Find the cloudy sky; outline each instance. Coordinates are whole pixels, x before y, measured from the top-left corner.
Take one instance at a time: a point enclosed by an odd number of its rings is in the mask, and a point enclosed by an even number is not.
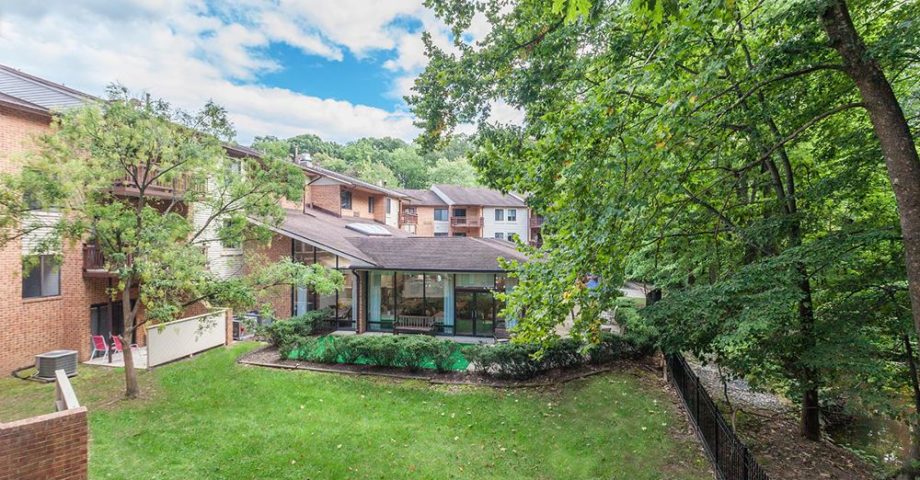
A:
[[[410,140],[417,134],[402,96],[408,93],[414,79],[426,63],[420,36],[422,31],[430,31],[439,45],[449,46],[449,31],[417,0],[241,0],[230,2],[195,0],[46,0],[0,2],[0,63],[100,96],[108,83],[119,82],[134,91],[160,96],[183,108],[194,109],[210,98],[229,110],[241,143],[248,143],[253,136],[269,134],[284,137],[310,132],[329,140],[346,141],[365,136],[392,136]],[[473,41],[488,32],[488,23],[477,21],[465,37]]]

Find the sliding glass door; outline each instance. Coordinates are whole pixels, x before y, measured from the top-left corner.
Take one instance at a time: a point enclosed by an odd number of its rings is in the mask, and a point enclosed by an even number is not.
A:
[[[490,336],[494,335],[495,313],[495,303],[491,291],[457,289],[455,293],[455,327],[454,331],[455,335],[478,336]]]

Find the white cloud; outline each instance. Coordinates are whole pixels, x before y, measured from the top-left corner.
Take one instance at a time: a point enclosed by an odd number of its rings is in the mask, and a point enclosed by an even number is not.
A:
[[[243,143],[258,135],[287,136],[310,132],[332,140],[345,141],[364,136],[390,136],[411,139],[418,133],[404,107],[391,111],[335,99],[326,99],[258,83],[258,74],[286,67],[266,54],[271,43],[282,43],[331,61],[342,61],[346,50],[360,59],[384,50],[395,53],[383,68],[392,73],[391,94],[397,98],[408,93],[416,76],[427,65],[420,33],[406,25],[421,23],[441,48],[451,48],[448,29],[418,0],[336,0],[279,0],[275,2],[249,0],[226,3],[197,0],[89,0],[83,1],[53,0],[38,2],[4,2],[0,7],[0,57],[5,64],[99,96],[108,83],[116,81],[135,91],[145,91],[191,110],[211,99],[226,107]],[[474,38],[488,30],[477,21]]]

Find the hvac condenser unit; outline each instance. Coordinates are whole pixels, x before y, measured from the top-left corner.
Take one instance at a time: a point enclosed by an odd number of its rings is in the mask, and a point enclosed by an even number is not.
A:
[[[77,375],[77,358],[78,352],[71,350],[55,350],[36,355],[36,367],[38,371],[36,376],[42,379],[51,380],[55,380],[55,371],[59,369],[63,369],[69,377]]]

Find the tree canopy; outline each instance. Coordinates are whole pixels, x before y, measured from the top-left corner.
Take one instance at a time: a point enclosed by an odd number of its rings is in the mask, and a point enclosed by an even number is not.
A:
[[[552,341],[557,323],[576,310],[574,335],[597,336],[601,312],[615,307],[623,279],[643,280],[665,289],[665,299],[645,311],[634,331],[655,333],[664,351],[688,351],[727,366],[753,383],[779,390],[803,402],[803,432],[817,438],[818,395],[847,390],[870,403],[898,409],[890,399],[915,381],[906,374],[904,335],[913,339],[902,228],[883,153],[850,68],[830,45],[822,18],[829,2],[803,0],[791,2],[736,1],[732,2],[431,1],[427,2],[455,30],[455,52],[442,49],[427,40],[428,67],[416,82],[410,105],[419,118],[423,145],[438,146],[458,124],[473,122],[479,127],[473,161],[490,187],[530,192],[534,206],[546,217],[543,249],[531,251],[543,261],[517,266],[520,285],[507,297],[508,309],[527,312],[516,331],[521,340]],[[888,79],[915,133],[918,127],[918,47],[920,6],[915,2],[849,2],[860,34]],[[489,123],[489,106],[500,99],[524,111],[526,122],[520,126]],[[465,44],[462,34],[477,14],[491,22],[492,31],[476,45]],[[592,273],[604,279],[599,289],[588,289],[583,278]]]

